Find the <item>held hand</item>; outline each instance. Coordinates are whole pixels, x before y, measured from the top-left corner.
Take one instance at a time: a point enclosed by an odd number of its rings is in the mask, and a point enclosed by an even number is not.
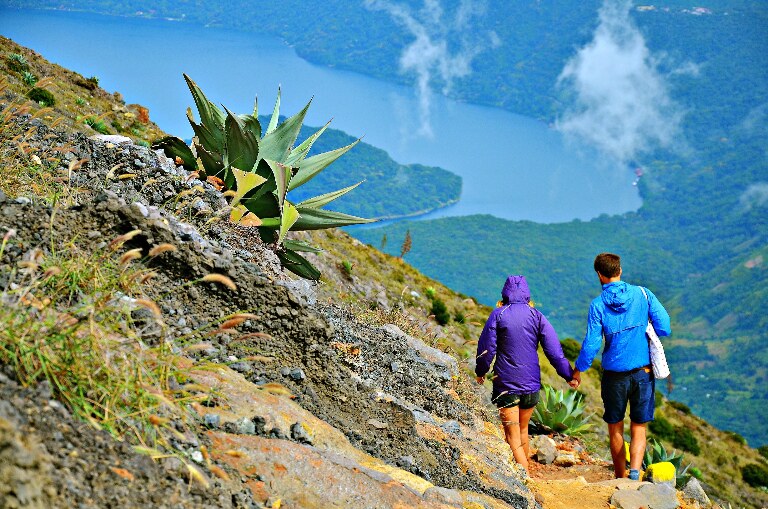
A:
[[[484,377],[478,376],[476,378],[477,383],[481,385],[484,383],[485,379]]]
[[[572,376],[572,380],[567,383],[572,387],[572,388],[577,389],[579,386],[581,382],[581,373],[580,371],[575,369],[573,372]]]

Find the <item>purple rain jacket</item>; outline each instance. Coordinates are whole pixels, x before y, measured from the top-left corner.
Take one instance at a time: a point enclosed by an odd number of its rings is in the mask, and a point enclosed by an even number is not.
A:
[[[492,399],[506,393],[517,394],[529,394],[537,392],[541,389],[540,367],[537,347],[540,342],[546,356],[559,375],[567,381],[571,381],[573,372],[571,365],[564,356],[561,345],[554,329],[543,314],[528,304],[530,300],[530,291],[525,277],[521,275],[508,276],[502,291],[502,306],[492,310],[479,339],[475,372],[477,376],[486,376],[495,357]]]

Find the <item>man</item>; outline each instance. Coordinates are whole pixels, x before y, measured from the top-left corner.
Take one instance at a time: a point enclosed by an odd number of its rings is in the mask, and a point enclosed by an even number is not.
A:
[[[624,418],[628,402],[630,410],[630,479],[638,480],[646,444],[646,423],[654,419],[655,397],[655,381],[651,367],[648,340],[645,332],[649,319],[659,336],[668,336],[671,332],[669,315],[651,291],[621,281],[622,270],[619,256],[611,253],[601,253],[595,258],[594,267],[602,286],[602,294],[592,301],[589,309],[586,335],[576,362],[571,386],[577,388],[581,381],[581,373],[589,368],[605,337],[605,346],[602,357],[604,372],[601,384],[601,391],[605,412],[603,418],[608,425],[610,446],[616,478],[624,478],[626,469],[626,455],[624,445]]]

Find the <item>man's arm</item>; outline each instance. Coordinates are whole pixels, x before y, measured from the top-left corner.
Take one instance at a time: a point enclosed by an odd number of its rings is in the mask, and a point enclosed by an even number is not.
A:
[[[653,293],[649,289],[645,289],[648,295],[649,307],[649,318],[658,336],[667,336],[671,334],[671,326],[669,314]]]
[[[578,372],[583,372],[587,370],[591,367],[592,363],[602,344],[602,324],[601,315],[594,304],[590,306],[588,317],[587,331],[578,357],[574,366]]]

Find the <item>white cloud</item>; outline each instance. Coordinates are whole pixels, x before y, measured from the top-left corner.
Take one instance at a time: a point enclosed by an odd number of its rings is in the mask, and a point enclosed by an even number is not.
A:
[[[413,42],[404,49],[400,57],[401,72],[415,74],[419,105],[419,135],[433,137],[431,122],[431,108],[434,82],[439,79],[443,84],[442,93],[447,94],[455,79],[464,77],[470,74],[472,60],[488,46],[496,47],[499,43],[498,36],[494,32],[485,33],[471,29],[473,20],[485,12],[486,6],[484,1],[472,0],[462,0],[453,16],[447,16],[439,0],[423,0],[423,7],[415,12],[409,6],[385,0],[365,0],[364,4],[368,9],[385,11],[414,38]]]
[[[765,207],[768,203],[768,183],[760,182],[751,185],[743,192],[739,199],[741,207],[743,211],[748,211],[756,207]]]
[[[682,108],[671,99],[666,76],[659,69],[659,57],[650,53],[643,36],[630,17],[631,0],[606,0],[599,12],[599,23],[592,40],[567,62],[557,82],[573,97],[573,101],[557,124],[559,130],[583,139],[619,161],[628,162],[645,151],[658,147],[672,147],[679,137],[680,125],[683,115]],[[686,73],[695,74],[697,68],[690,63],[668,72],[672,74]]]

